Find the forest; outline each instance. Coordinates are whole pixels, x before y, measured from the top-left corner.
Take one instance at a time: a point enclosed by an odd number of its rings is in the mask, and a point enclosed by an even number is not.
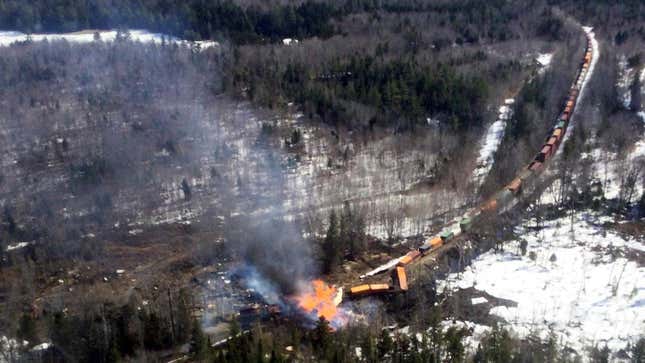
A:
[[[275,8],[260,1],[244,1],[222,0],[212,1],[192,0],[181,2],[166,0],[144,0],[135,2],[124,0],[102,0],[89,2],[82,0],[29,1],[3,0],[0,4],[0,26],[5,29],[33,32],[67,32],[86,29],[127,28],[143,28],[161,32],[188,39],[212,39],[222,35],[227,36],[239,43],[274,41],[287,37],[303,38],[312,36],[324,38],[343,31],[332,21],[355,13],[383,11],[393,13],[422,12],[445,13],[467,43],[487,38],[505,40],[512,36],[503,20],[511,16],[517,16],[515,5],[509,5],[502,1],[481,2],[474,0],[464,0],[456,2],[406,0],[402,1],[388,0],[303,1],[281,2]],[[628,9],[639,9],[636,0]]]

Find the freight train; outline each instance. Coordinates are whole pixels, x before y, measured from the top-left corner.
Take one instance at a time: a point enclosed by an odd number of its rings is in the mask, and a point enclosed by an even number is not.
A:
[[[587,44],[585,54],[576,78],[569,91],[563,105],[564,107],[555,124],[549,132],[540,150],[531,162],[506,186],[481,205],[470,210],[456,223],[447,227],[438,235],[430,238],[418,248],[409,252],[400,258],[392,271],[393,284],[364,284],[356,286],[350,288],[350,297],[357,297],[399,291],[404,291],[408,289],[408,284],[405,269],[407,265],[427,255],[442,246],[450,242],[470,228],[473,223],[485,214],[502,213],[516,202],[524,186],[536,180],[539,173],[543,170],[546,163],[555,155],[565,136],[570,119],[573,113],[585,79],[588,74],[593,55],[593,46],[591,34],[587,33]]]

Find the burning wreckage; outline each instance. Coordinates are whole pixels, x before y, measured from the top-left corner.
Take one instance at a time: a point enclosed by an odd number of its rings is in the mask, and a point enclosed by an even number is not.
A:
[[[296,284],[294,293],[283,293],[277,285],[266,278],[254,268],[246,267],[242,268],[231,268],[231,272],[223,271],[210,272],[194,278],[193,282],[203,288],[201,317],[205,324],[207,332],[217,336],[220,331],[219,326],[227,321],[231,316],[235,316],[243,330],[251,327],[253,323],[260,321],[279,320],[294,320],[301,321],[304,326],[313,326],[321,316],[330,322],[330,327],[339,328],[345,325],[351,318],[351,312],[341,306],[343,299],[343,289],[329,285],[321,280],[304,281]]]

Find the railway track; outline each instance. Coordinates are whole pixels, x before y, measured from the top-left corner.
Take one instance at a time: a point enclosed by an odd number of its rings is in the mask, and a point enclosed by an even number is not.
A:
[[[390,272],[392,277],[392,283],[362,283],[349,288],[349,296],[355,298],[378,294],[406,291],[411,281],[408,280],[408,269],[414,269],[412,276],[416,276],[435,262],[438,255],[447,248],[457,243],[460,235],[470,230],[473,225],[489,217],[505,213],[517,205],[522,197],[523,189],[530,194],[536,191],[542,178],[549,176],[542,173],[556,154],[568,137],[567,131],[570,127],[572,117],[598,55],[597,44],[590,28],[583,28],[587,39],[585,52],[575,79],[564,101],[562,110],[539,151],[526,167],[522,168],[516,176],[505,186],[482,204],[468,210],[451,224],[443,228],[440,233],[427,239],[421,246],[361,276],[361,279],[371,279],[375,276]]]

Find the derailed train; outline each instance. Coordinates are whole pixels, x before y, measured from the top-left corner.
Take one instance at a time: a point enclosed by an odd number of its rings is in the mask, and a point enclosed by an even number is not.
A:
[[[534,158],[510,183],[481,205],[470,210],[456,223],[446,228],[438,235],[430,238],[417,249],[411,251],[399,258],[398,262],[392,271],[393,284],[364,284],[356,286],[350,288],[350,296],[357,297],[368,295],[407,290],[408,284],[405,269],[407,265],[448,243],[461,234],[467,231],[474,222],[484,214],[493,213],[501,213],[514,204],[522,190],[522,188],[537,178],[537,174],[543,170],[545,164],[554,156],[563,140],[571,117],[574,110],[585,79],[589,71],[593,54],[591,34],[587,34],[587,44],[584,58],[575,81],[571,87],[564,103],[564,108],[553,127],[549,132],[539,152]]]

